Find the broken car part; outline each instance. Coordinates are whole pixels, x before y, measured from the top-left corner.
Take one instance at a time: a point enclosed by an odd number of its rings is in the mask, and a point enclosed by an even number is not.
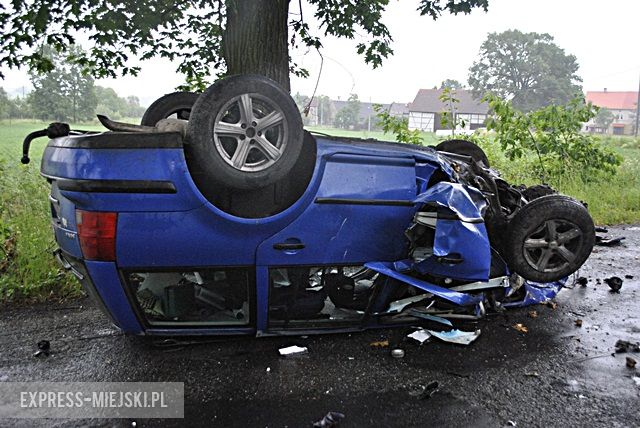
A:
[[[616,276],[613,276],[608,278],[604,279],[604,282],[610,287],[611,291],[611,292],[618,293],[622,287],[623,283],[622,279]]]
[[[313,428],[334,428],[338,426],[341,420],[345,418],[345,415],[339,412],[330,411],[319,421],[313,423]]]
[[[431,330],[427,330],[431,335],[437,338],[446,342],[464,345],[468,345],[474,341],[478,338],[481,332],[479,329],[472,332],[466,332],[455,329],[447,332],[443,331],[439,332]]]
[[[308,350],[306,347],[302,347],[295,345],[279,349],[279,354],[282,356],[291,356],[304,354],[308,352]]]

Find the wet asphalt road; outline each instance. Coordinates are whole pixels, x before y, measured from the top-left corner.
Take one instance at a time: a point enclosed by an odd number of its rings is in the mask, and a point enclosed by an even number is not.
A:
[[[579,275],[591,278],[587,287],[576,286],[559,293],[556,308],[541,305],[507,312],[475,324],[458,324],[463,329],[481,328],[483,334],[468,348],[435,341],[419,346],[404,336],[414,330],[405,328],[303,338],[217,339],[191,346],[163,348],[138,338],[123,336],[110,327],[105,317],[85,299],[61,305],[44,305],[20,309],[4,307],[0,311],[0,381],[173,381],[185,383],[185,420],[136,421],[137,426],[158,425],[176,426],[307,427],[331,410],[346,414],[341,427],[475,426],[479,427],[518,426],[640,426],[640,387],[633,378],[640,377],[640,364],[635,370],[625,367],[626,355],[640,361],[640,354],[612,354],[617,338],[640,342],[640,226],[610,228],[610,236],[627,236],[622,246],[614,248],[598,247]],[[0,426],[85,426],[131,426],[131,420],[0,421]],[[371,348],[369,342],[385,339],[407,351],[404,359],[392,359],[388,349]],[[278,348],[294,344],[308,346],[309,354],[286,360],[278,356]],[[596,285],[596,279],[616,275],[625,279],[620,294],[610,293],[606,284]],[[441,387],[430,399],[420,400],[410,393],[436,379]],[[38,340],[51,340],[52,355],[42,358],[33,358]],[[513,329],[515,323],[525,324],[530,331],[525,334]],[[531,310],[538,311],[536,319],[528,315]],[[577,318],[583,321],[582,328],[575,325]]]

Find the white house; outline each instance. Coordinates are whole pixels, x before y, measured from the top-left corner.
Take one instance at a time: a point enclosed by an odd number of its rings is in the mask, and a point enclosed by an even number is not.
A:
[[[428,132],[434,132],[441,129],[447,129],[441,125],[441,117],[443,111],[448,111],[448,106],[439,99],[443,91],[439,89],[420,89],[417,94],[413,102],[409,104],[409,129],[417,129]],[[486,103],[476,100],[473,96],[470,90],[460,89],[456,89],[454,97],[460,101],[455,104],[457,111],[457,119],[465,121],[465,129],[472,130],[483,127],[488,115],[489,107]]]

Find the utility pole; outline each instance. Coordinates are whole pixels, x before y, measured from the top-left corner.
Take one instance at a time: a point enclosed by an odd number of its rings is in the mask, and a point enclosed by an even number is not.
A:
[[[636,107],[635,124],[635,128],[634,133],[635,137],[638,137],[639,130],[640,116],[640,76],[639,78],[639,85],[638,89]]]

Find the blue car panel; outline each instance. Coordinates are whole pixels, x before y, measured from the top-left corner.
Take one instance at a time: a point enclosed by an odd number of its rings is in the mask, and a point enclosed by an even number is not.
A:
[[[335,319],[340,321],[334,332],[386,325],[397,321],[379,318],[387,306],[408,287],[471,310],[480,313],[485,293],[451,290],[437,281],[486,282],[491,278],[492,250],[484,219],[488,199],[476,189],[460,182],[458,164],[432,149],[369,141],[345,141],[317,136],[315,163],[305,191],[294,203],[275,214],[259,218],[244,218],[229,214],[203,196],[190,175],[180,137],[175,134],[152,134],[139,137],[136,144],[127,144],[132,135],[115,133],[66,137],[51,141],[45,150],[40,171],[51,183],[52,222],[63,265],[84,266],[90,288],[94,289],[116,325],[129,334],[286,334],[327,330]],[[117,213],[114,262],[84,260],[79,242],[76,210]],[[553,297],[563,283],[523,285],[525,296],[510,305],[526,304]],[[406,239],[411,228],[421,228],[433,241],[421,244],[431,251],[422,258],[408,256],[419,245]],[[238,295],[233,272],[249,275],[250,293]],[[418,224],[417,215],[429,212],[433,223]],[[203,322],[193,319],[193,313],[202,313]],[[503,294],[513,295],[519,288],[514,286]],[[224,325],[231,316],[245,317]],[[175,284],[166,285],[163,281],[175,277]]]

